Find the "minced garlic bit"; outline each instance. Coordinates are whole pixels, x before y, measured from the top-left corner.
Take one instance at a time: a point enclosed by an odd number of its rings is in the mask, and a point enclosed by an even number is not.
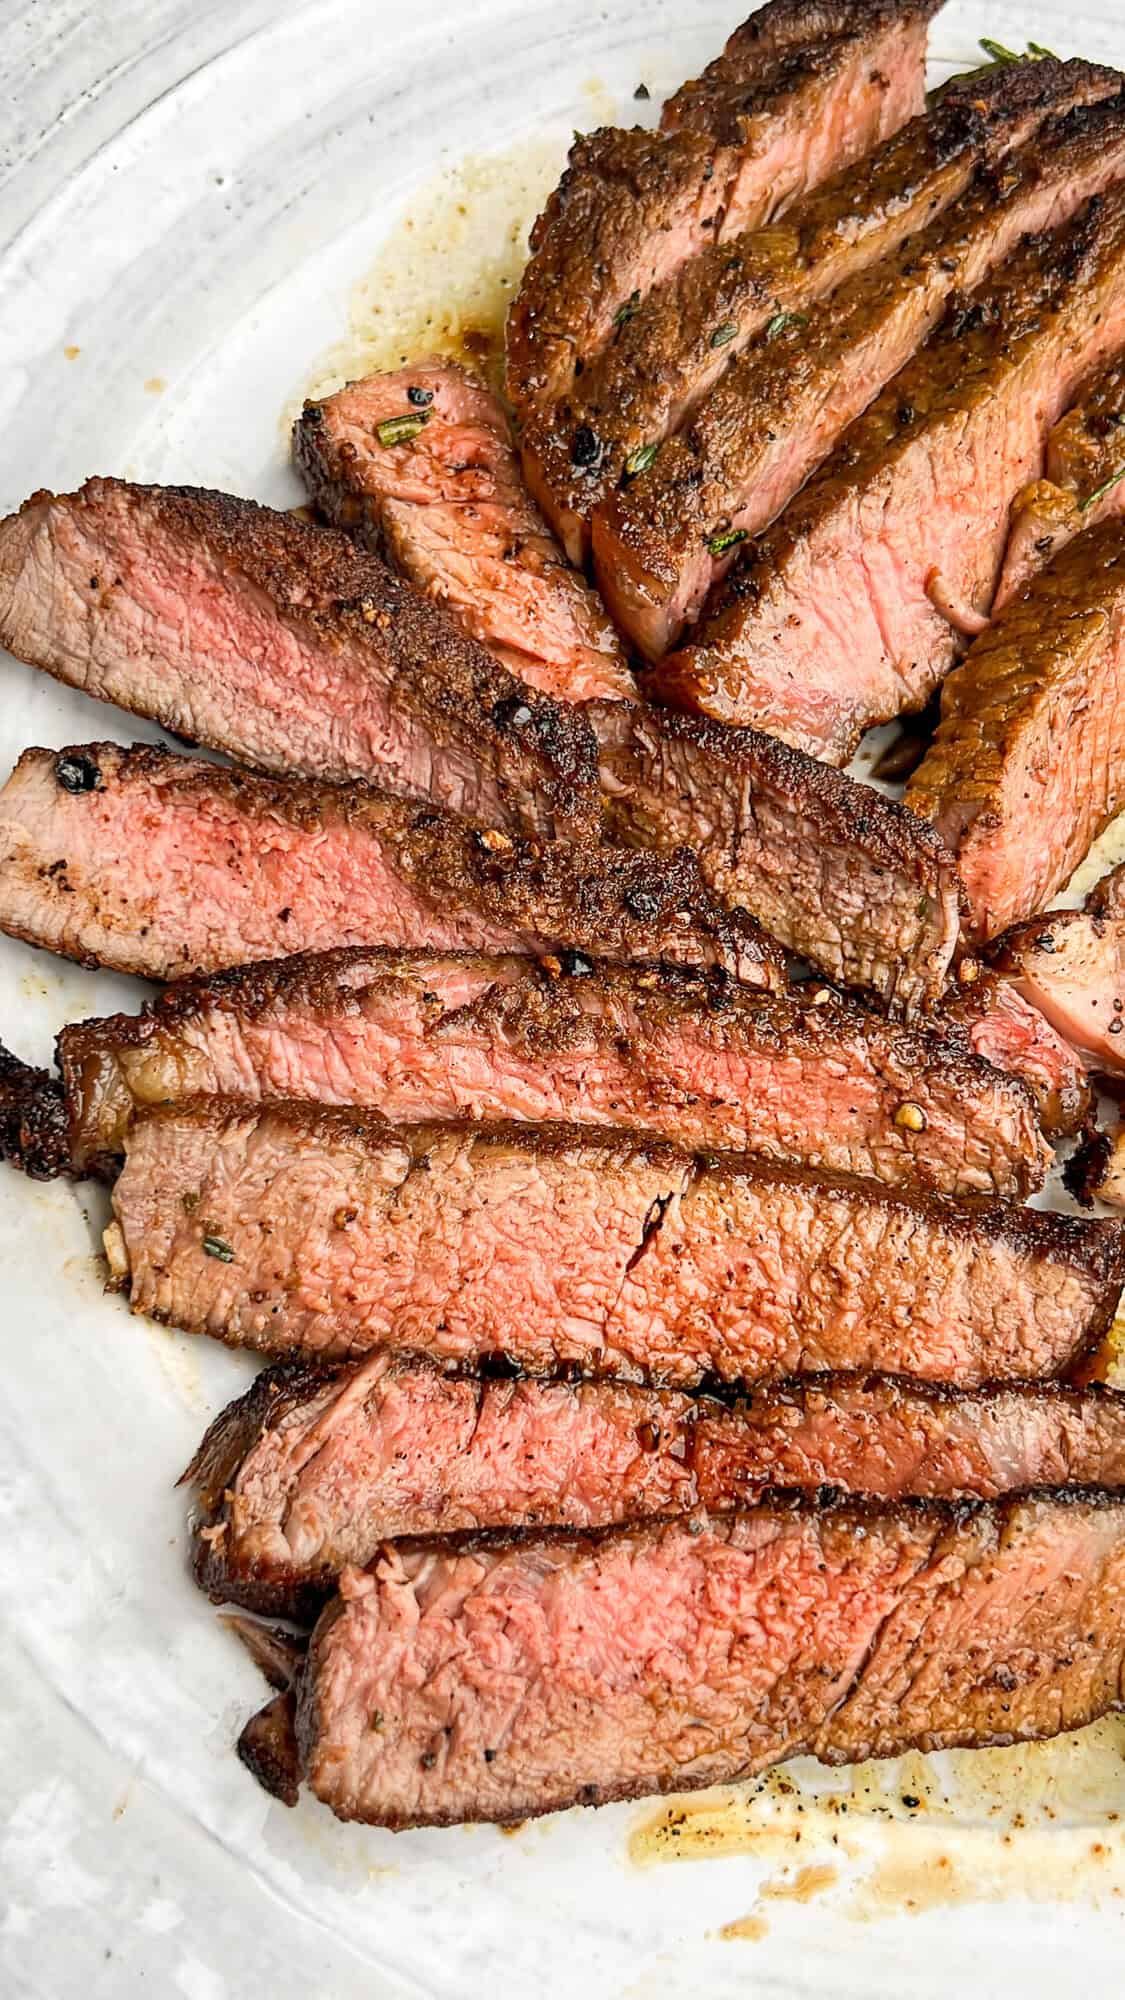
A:
[[[119,1224],[114,1220],[103,1232],[103,1246],[112,1279],[122,1281],[129,1277],[130,1265],[123,1234]]]
[[[916,1133],[924,1131],[927,1123],[925,1113],[917,1103],[906,1101],[899,1105],[894,1117],[894,1122],[897,1127]]]
[[[490,828],[481,831],[478,837],[482,845],[490,851],[496,853],[510,851],[514,844],[510,837],[498,829]]]
[[[970,985],[976,982],[980,975],[981,969],[980,962],[971,957],[966,957],[961,963],[957,971],[957,979],[961,984]]]

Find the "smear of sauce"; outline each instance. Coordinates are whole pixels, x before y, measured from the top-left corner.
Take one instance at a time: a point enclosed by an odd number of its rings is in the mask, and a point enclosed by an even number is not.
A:
[[[810,1865],[800,1867],[794,1877],[780,1876],[772,1878],[765,1883],[760,1892],[763,1898],[778,1900],[791,1900],[806,1904],[827,1889],[836,1885],[840,1878],[838,1868],[828,1864]]]
[[[502,371],[504,321],[525,262],[529,230],[561,173],[569,140],[527,138],[500,153],[465,158],[419,188],[392,228],[368,273],[352,288],[346,337],[322,355],[282,418],[287,435],[304,397],[325,397],[347,381],[374,371],[393,369],[431,353],[447,355],[482,371],[498,387]]]
[[[768,1873],[755,1890],[760,1902],[830,1894],[835,1908],[860,1921],[959,1903],[1013,1898],[1105,1905],[1125,1898],[1125,1831],[1119,1807],[1125,1776],[1125,1718],[1113,1717],[1047,1743],[873,1762],[839,1774],[806,1761],[774,1771],[752,1786],[717,1790],[668,1801],[636,1823],[628,1843],[629,1859],[641,1866],[714,1856],[744,1855]],[[725,1927],[720,1936],[743,1934]]]
[[[727,1940],[744,1939],[758,1942],[768,1934],[769,1924],[762,1916],[751,1914],[723,1925],[718,1934],[721,1939]]]

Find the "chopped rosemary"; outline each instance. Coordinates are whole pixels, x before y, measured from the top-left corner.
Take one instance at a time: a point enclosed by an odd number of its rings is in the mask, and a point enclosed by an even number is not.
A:
[[[1015,63],[1020,59],[1017,53],[993,38],[987,37],[980,37],[979,46],[990,58],[993,63]]]
[[[807,325],[808,315],[804,313],[780,311],[769,320],[765,328],[764,337],[766,341],[774,340],[791,325]]]
[[[627,301],[618,309],[614,316],[614,325],[624,324],[636,314],[640,304],[640,290],[634,290]]]
[[[631,478],[639,475],[649,468],[655,460],[659,448],[656,442],[648,442],[634,449],[626,458],[624,464],[624,472]]]
[[[738,331],[737,323],[730,320],[717,326],[711,334],[710,345],[712,349],[718,349],[729,343],[736,335]]]
[[[410,411],[384,420],[377,425],[375,434],[381,446],[389,448],[412,440],[417,437],[429,421],[433,413],[431,408]]]
[[[232,1246],[223,1239],[215,1235],[209,1234],[202,1238],[202,1248],[205,1254],[228,1264],[234,1260],[234,1252]]]
[[[981,37],[978,45],[989,57],[993,64],[1014,64],[1024,59],[1017,53],[991,37]],[[1054,51],[1040,43],[1029,40],[1026,46],[1025,56],[1034,60],[1059,60]]]
[[[710,554],[717,557],[748,538],[746,529],[737,528],[721,532],[710,538],[706,545]]]
[[[1125,465],[1090,493],[1084,500],[1079,503],[1079,512],[1084,514],[1119,484],[1125,477]]]

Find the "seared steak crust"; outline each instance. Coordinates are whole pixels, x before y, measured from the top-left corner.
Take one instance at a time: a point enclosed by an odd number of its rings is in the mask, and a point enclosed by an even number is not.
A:
[[[105,742],[25,752],[0,795],[0,929],[83,962],[161,980],[289,953],[371,943],[417,949],[601,952],[620,960],[657,959],[720,965],[752,985],[783,985],[783,956],[745,911],[726,912],[705,886],[694,857],[684,848],[665,857],[484,831],[437,807],[405,801],[363,785],[331,786],[300,779],[280,780],[176,756],[146,745],[127,749]]]
[[[575,140],[564,176],[531,234],[531,253],[507,325],[507,387],[519,418],[566,393],[578,369],[606,342],[618,314],[714,239],[762,224],[796,196],[861,155],[922,107],[926,27],[938,0],[826,0],[812,8],[797,0],[772,0],[752,17],[708,72],[667,107],[663,132],[605,129]]]
[[[942,330],[851,430],[826,470],[755,548],[752,563],[733,577],[696,641],[663,665],[657,690],[670,700],[695,700],[733,720],[750,720],[835,763],[844,761],[869,725],[923,705],[987,614],[1003,554],[1011,496],[1040,465],[1047,432],[1084,372],[1125,337],[1125,193],[1115,190],[1063,230],[1030,239],[966,305],[952,309]],[[1118,163],[1125,170],[1125,110]]]
[[[760,1167],[745,1158],[701,1157],[635,1135],[527,1126],[388,1126],[373,1114],[306,1104],[267,1106],[210,1098],[163,1105],[139,1117],[129,1134],[106,1247],[136,1311],[238,1344],[334,1359],[386,1349],[427,1353],[444,1366],[516,1368],[538,1376],[606,1377],[684,1387],[864,1368],[965,1383],[1052,1376],[1076,1368],[1103,1338],[1125,1279],[1125,1239],[1119,1229],[987,1202],[966,1209],[942,1199],[906,1198],[872,1183]]]
[[[643,847],[691,846],[711,888],[728,905],[752,908],[783,943],[845,986],[873,991],[897,1013],[910,1015],[932,1008],[941,996],[960,932],[961,891],[953,855],[931,827],[906,808],[769,735],[692,716],[600,704],[590,713],[599,742],[608,824],[616,838]]]
[[[374,1562],[386,1540],[463,1534],[489,1528],[598,1528],[705,1508],[713,1514],[737,1510],[770,1486],[816,1493],[826,1488],[878,1497],[992,1498],[1013,1490],[1068,1483],[1125,1486],[1125,1398],[1108,1389],[994,1385],[971,1393],[883,1377],[829,1377],[760,1389],[732,1403],[621,1384],[487,1381],[441,1374],[425,1362],[379,1358],[305,1378],[297,1388],[286,1366],[270,1369],[212,1424],[199,1455],[223,1466],[222,1486],[202,1496],[192,1544],[195,1579],[215,1602],[232,1601],[267,1614],[303,1617],[330,1593],[343,1565]]]
[[[431,797],[475,820],[547,835],[591,823],[596,816],[594,747],[589,729],[576,710],[555,703],[516,680],[485,649],[456,631],[435,606],[341,534],[249,502],[198,489],[146,487],[96,478],[71,497],[37,493],[0,526],[0,639],[16,656],[99,698],[156,720],[175,733],[265,769],[329,779],[377,779],[401,795]]]
[[[527,479],[573,561],[584,558],[592,511],[631,476],[625,465],[633,453],[648,454],[677,429],[755,336],[780,314],[799,312],[897,247],[966,190],[977,165],[1025,142],[1061,101],[1109,96],[1122,88],[1120,74],[1093,65],[1027,62],[1001,65],[952,80],[929,107],[874,152],[797,203],[781,222],[712,244],[655,289],[614,327],[607,345],[556,406],[537,412],[522,431],[521,448]],[[575,439],[583,426],[597,438],[601,451],[592,465],[575,463]]]
[[[304,1778],[338,1816],[394,1826],[516,1819],[565,1807],[741,1779],[800,1752],[837,1764],[905,1751],[1036,1739],[1080,1726],[1121,1704],[1125,1672],[1125,1503],[1115,1496],[1073,1489],[994,1505],[808,1506],[774,1500],[744,1515],[692,1518],[608,1534],[496,1543],[455,1553],[387,1548],[370,1571],[349,1570],[317,1626],[298,1684],[297,1732]]]
[[[946,215],[803,316],[776,319],[765,339],[737,360],[680,434],[663,446],[654,462],[597,513],[593,525],[595,567],[609,610],[650,659],[659,659],[699,613],[711,583],[732,568],[746,539],[761,535],[884,388],[892,410],[933,411],[943,372],[930,349],[915,362],[909,387],[922,375],[922,400],[908,400],[900,373],[957,298],[977,288],[1031,230],[1054,229],[1125,173],[1125,98],[1082,107],[1047,125],[1032,145],[982,174]],[[760,701],[740,697],[732,658],[724,681],[719,639],[713,641],[703,706],[722,719],[770,727],[809,748],[808,739]],[[1113,350],[1112,327],[1102,345],[1094,336],[1092,308],[1077,291],[1070,306],[1081,314],[1081,339],[1075,356],[1056,361],[1064,391]],[[763,655],[776,660],[779,681],[787,665],[800,682],[812,670],[802,650],[799,672],[783,646],[784,622]],[[999,461],[1017,475],[999,499],[1002,522],[1029,453],[1021,437],[1022,456]],[[1045,431],[1066,404],[1049,400],[1035,431],[1034,467],[1038,467]],[[917,434],[904,417],[886,433],[902,447]],[[999,562],[999,549],[985,578],[990,598]],[[833,632],[826,611],[823,643],[828,646]],[[958,511],[942,503],[940,520]],[[753,549],[756,567],[769,552]],[[917,474],[911,499],[917,512]]]
[[[1073,539],[1044,571],[1035,576],[979,638],[942,688],[942,718],[932,746],[907,787],[907,804],[933,824],[957,854],[976,936],[986,938],[1037,911],[1068,878],[1125,797],[1125,741],[1121,732],[1119,690],[1125,659],[1125,520],[1111,519]]]
[[[394,1121],[412,1123],[463,1116],[624,1126],[695,1149],[727,1149],[946,1192],[1024,1194],[1039,1185],[1050,1159],[1027,1087],[974,1057],[963,1037],[899,1027],[826,990],[789,996],[758,994],[716,973],[680,968],[635,969],[598,964],[353,950],[252,966],[175,986],[139,1016],[122,1015],[63,1029],[57,1048],[71,1111],[75,1163],[121,1149],[133,1108],[194,1093],[303,1098],[373,1107]]]
[[[44,1070],[26,1065],[0,1045],[0,1158],[14,1163],[33,1179],[49,1180],[71,1172],[69,1114],[61,1083]]]

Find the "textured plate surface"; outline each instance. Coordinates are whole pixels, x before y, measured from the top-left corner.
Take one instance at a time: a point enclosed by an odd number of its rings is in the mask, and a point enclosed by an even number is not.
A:
[[[799,1996],[1085,1996],[1095,1979],[1120,1981],[1125,1860],[1115,1815],[1125,1807],[1123,1733],[1112,1725],[1051,1751],[830,1776],[808,1767],[752,1793],[708,1795],[676,1826],[650,1806],[571,1814],[505,1836],[486,1828],[397,1836],[337,1824],[307,1800],[292,1814],[264,1799],[230,1752],[261,1683],[185,1576],[183,1503],[172,1484],[209,1417],[251,1372],[244,1360],[132,1320],[100,1291],[98,1198],[85,1189],[33,1187],[0,1174],[4,1349],[0,1667],[0,1987],[5,1995],[374,1996],[540,1995],[540,2000],[650,2000],[675,1994]],[[308,387],[394,353],[396,326],[415,353],[451,323],[486,326],[516,268],[525,224],[557,172],[572,128],[633,115],[637,82],[658,98],[714,51],[739,16],[738,0],[551,0],[308,0],[308,4],[8,0],[0,18],[4,124],[0,147],[0,502],[6,510],[40,484],[66,490],[94,471],[211,484],[287,505],[300,497],[285,460],[283,419]],[[1121,0],[977,8],[964,0],[934,25],[935,79],[973,61],[979,32],[1125,62]],[[5,942],[0,947],[0,1039],[42,1061],[62,1021],[139,998],[139,992]],[[24,747],[142,730],[4,660],[0,766]]]

